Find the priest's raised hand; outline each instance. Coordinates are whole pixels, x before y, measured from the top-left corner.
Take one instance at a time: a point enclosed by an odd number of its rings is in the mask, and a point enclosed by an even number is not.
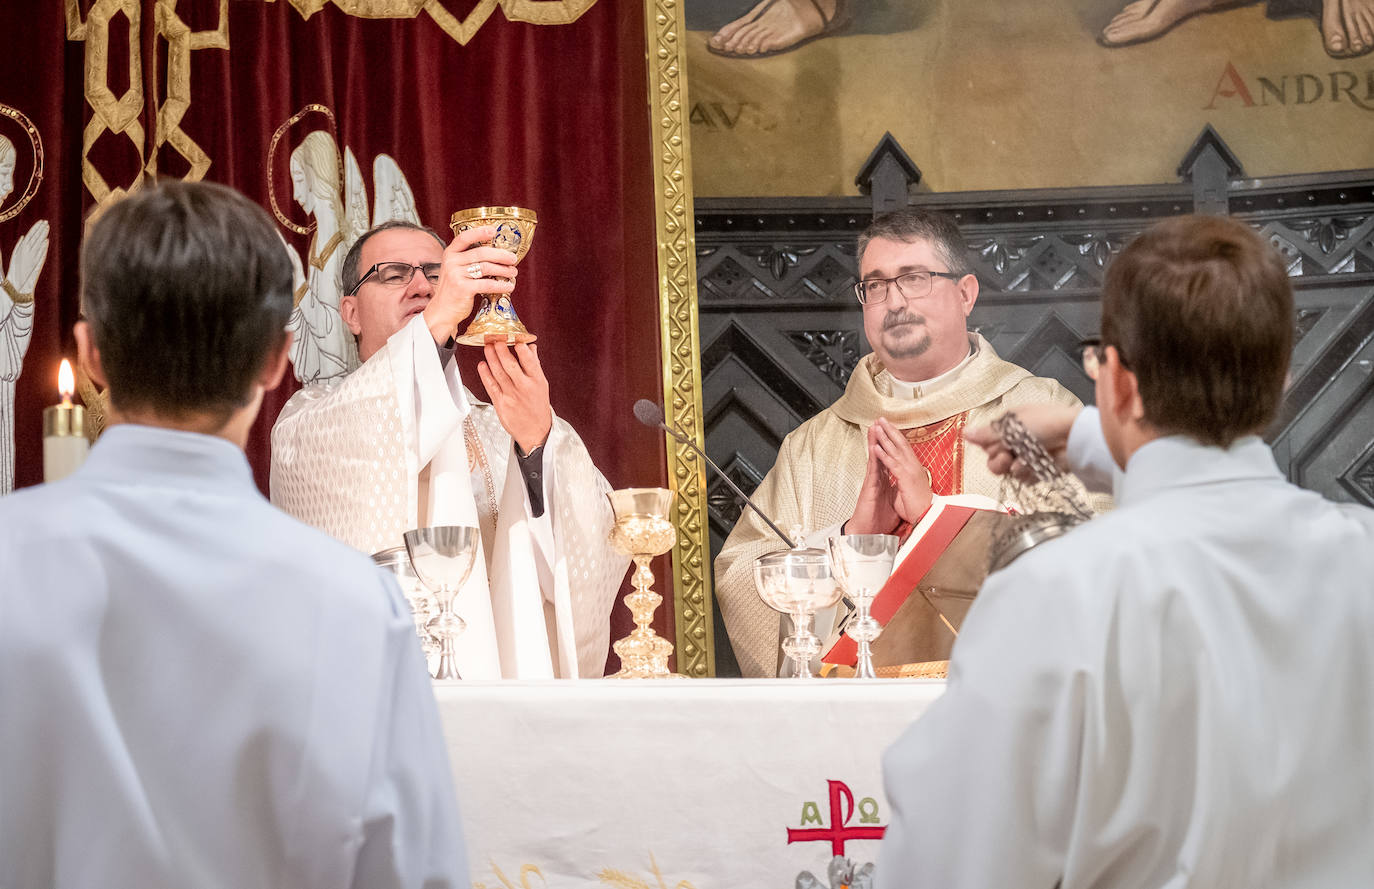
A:
[[[878,417],[867,431],[867,467],[854,512],[843,528],[845,534],[878,534],[893,533],[903,521],[914,524],[924,515],[932,502],[931,475],[926,467],[918,460],[903,434],[886,418]]]
[[[484,347],[486,361],[478,363],[478,371],[502,426],[515,442],[522,456],[528,455],[544,444],[550,433],[553,419],[548,384],[537,356],[537,346],[529,344],[516,344],[513,349],[505,344],[487,343]]]
[[[431,299],[423,310],[425,322],[437,344],[444,345],[454,336],[458,327],[472,312],[476,295],[481,294],[507,294],[513,291],[517,270],[515,253],[488,245],[496,236],[495,226],[484,226],[461,231],[443,251],[441,271]]]

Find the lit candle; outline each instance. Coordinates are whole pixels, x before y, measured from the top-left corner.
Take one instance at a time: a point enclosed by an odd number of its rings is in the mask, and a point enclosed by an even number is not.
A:
[[[72,396],[75,390],[75,381],[70,362],[63,358],[59,371],[58,386],[62,399],[61,403],[45,409],[43,413],[44,482],[53,482],[65,477],[75,471],[85,459],[89,447],[84,428],[84,407],[72,404]]]

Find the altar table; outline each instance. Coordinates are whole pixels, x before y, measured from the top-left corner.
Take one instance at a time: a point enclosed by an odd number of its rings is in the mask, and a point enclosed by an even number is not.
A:
[[[882,752],[944,691],[938,680],[764,680],[435,682],[435,689],[462,813],[474,889],[530,889],[607,886],[622,889],[792,889],[805,871],[823,888],[831,885],[826,873],[835,854],[857,866],[873,861],[889,815],[881,781]]]

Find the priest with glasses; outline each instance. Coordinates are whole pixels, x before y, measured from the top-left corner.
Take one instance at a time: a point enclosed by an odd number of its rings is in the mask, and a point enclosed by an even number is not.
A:
[[[831,534],[908,534],[938,495],[977,494],[996,499],[1002,484],[981,459],[965,459],[964,429],[986,424],[1012,407],[1032,403],[1079,404],[1062,385],[1000,359],[984,337],[967,329],[967,319],[980,293],[964,241],[954,221],[945,214],[910,208],[881,216],[858,238],[860,279],[854,289],[862,306],[864,330],[873,352],[860,360],[839,400],[786,436],[774,465],[753,498],[782,528],[799,524],[812,534],[809,543],[822,545]],[[745,676],[775,675],[778,668],[779,617],[756,594],[752,571],[753,560],[783,545],[753,512],[744,512],[714,564],[717,588],[732,646]],[[817,614],[817,633],[824,637],[837,620],[835,614]]]
[[[614,518],[605,493],[610,489],[574,429],[552,413],[548,386],[535,345],[488,345],[478,371],[492,403],[479,402],[466,387],[453,358],[454,336],[479,294],[507,295],[517,275],[514,254],[485,244],[496,234],[491,227],[467,230],[446,246],[433,230],[393,219],[360,236],[344,259],[340,316],[357,341],[361,365],[342,378],[303,387],[284,407],[272,431],[271,498],[282,509],[367,553],[401,545],[404,531],[421,526],[468,525],[479,527],[482,551],[454,606],[468,626],[459,641],[458,668],[465,679],[602,676],[609,646],[609,614],[628,562],[606,544]]]

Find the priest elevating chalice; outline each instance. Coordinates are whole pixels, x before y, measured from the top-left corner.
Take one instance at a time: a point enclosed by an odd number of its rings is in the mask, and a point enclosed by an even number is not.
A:
[[[472,228],[494,226],[497,234],[488,245],[515,253],[517,263],[522,259],[531,246],[537,219],[535,211],[518,207],[479,207],[455,212],[451,218],[451,226],[455,235]],[[481,303],[473,320],[456,341],[465,345],[482,346],[488,343],[532,343],[537,337],[528,331],[515,313],[509,294],[483,294]],[[469,272],[474,278],[482,277],[480,265],[475,264]]]

